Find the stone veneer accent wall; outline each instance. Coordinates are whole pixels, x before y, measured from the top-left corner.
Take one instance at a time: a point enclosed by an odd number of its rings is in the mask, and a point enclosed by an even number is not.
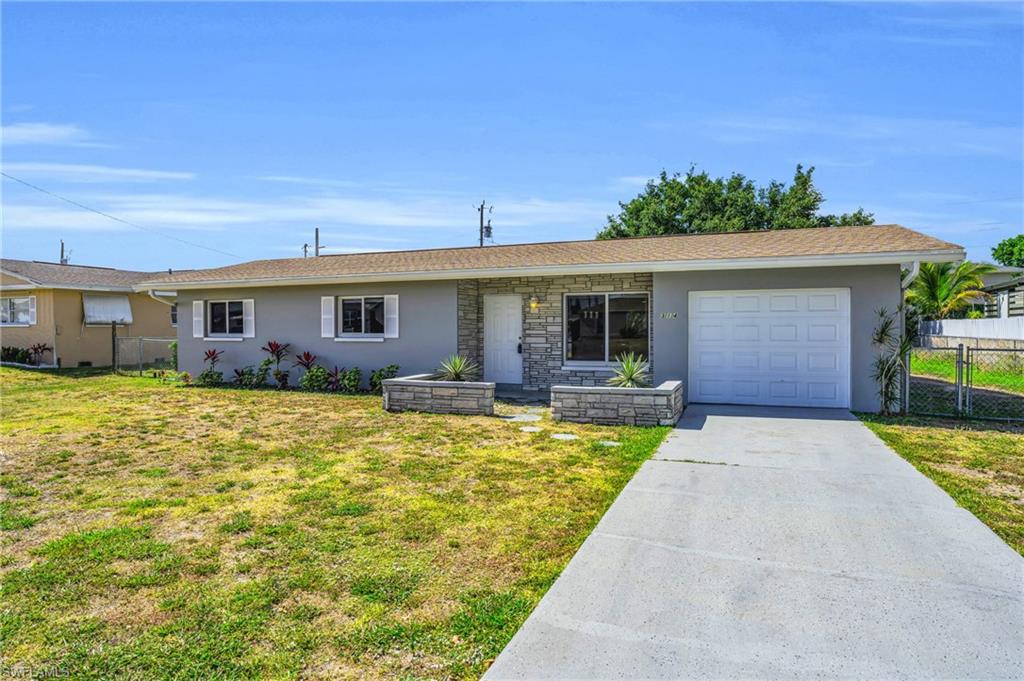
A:
[[[384,409],[391,412],[412,411],[440,413],[483,415],[493,415],[495,383],[481,382],[463,382],[431,380],[432,374],[421,374],[401,378],[387,379],[382,382],[383,400]]]
[[[606,425],[670,426],[678,422],[683,410],[682,383],[678,381],[666,381],[656,388],[636,388],[553,386],[551,390],[551,400],[552,416],[555,421],[565,421]]]
[[[523,388],[541,390],[556,384],[595,386],[604,384],[611,375],[609,368],[579,369],[564,369],[563,327],[564,295],[568,293],[641,292],[652,293],[654,276],[650,273],[630,273],[462,280],[458,280],[458,352],[475,360],[483,368],[483,336],[484,332],[483,296],[489,294],[520,294],[523,302]],[[648,303],[649,356],[653,357],[652,314],[653,302]],[[529,310],[530,296],[538,297],[538,310]]]

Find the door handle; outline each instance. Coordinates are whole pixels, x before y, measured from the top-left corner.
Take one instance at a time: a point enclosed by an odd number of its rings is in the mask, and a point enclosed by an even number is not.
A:
[[[518,354],[522,354],[522,344],[520,341],[517,346],[517,350]]]

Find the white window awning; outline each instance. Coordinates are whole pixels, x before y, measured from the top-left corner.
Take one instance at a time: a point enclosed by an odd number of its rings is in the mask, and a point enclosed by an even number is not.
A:
[[[127,295],[103,295],[83,294],[84,315],[86,324],[109,324],[113,323],[124,324],[131,324],[133,321],[130,303]]]

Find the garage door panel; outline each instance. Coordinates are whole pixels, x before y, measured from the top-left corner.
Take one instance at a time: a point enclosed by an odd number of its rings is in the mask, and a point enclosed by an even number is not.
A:
[[[784,290],[690,292],[690,346],[689,399],[693,401],[801,406],[847,407],[849,403],[849,344],[850,306],[848,289],[790,289]]]

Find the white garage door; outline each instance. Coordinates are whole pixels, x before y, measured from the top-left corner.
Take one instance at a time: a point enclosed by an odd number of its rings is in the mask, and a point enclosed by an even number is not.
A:
[[[848,289],[771,289],[762,290],[690,292],[689,300],[689,402],[826,407],[850,407],[850,295]]]

